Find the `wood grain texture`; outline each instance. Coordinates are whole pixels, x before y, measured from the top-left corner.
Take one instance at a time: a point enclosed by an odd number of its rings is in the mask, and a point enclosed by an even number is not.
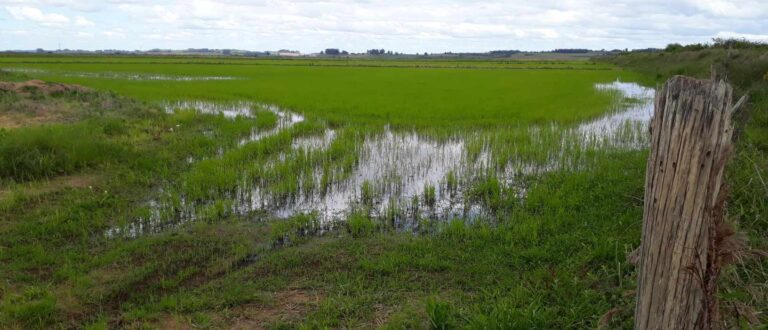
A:
[[[635,329],[696,329],[709,328],[711,320],[709,313],[712,298],[707,289],[713,279],[707,278],[711,233],[717,221],[722,218],[722,208],[716,207],[722,190],[723,168],[730,152],[732,130],[731,115],[735,108],[732,104],[733,89],[724,80],[701,80],[676,75],[667,81],[655,98],[655,113],[651,123],[651,151],[647,165],[642,238],[639,259],[637,302],[635,313]]]

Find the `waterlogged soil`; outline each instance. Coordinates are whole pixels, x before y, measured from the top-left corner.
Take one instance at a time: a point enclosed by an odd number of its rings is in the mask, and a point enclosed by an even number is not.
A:
[[[655,90],[632,83],[616,81],[611,83],[594,85],[597,91],[616,95],[611,110],[604,116],[573,126],[544,125],[527,129],[532,142],[556,131],[560,146],[544,152],[550,156],[538,161],[513,157],[500,164],[492,140],[481,136],[457,136],[439,140],[412,132],[395,132],[385,128],[383,133],[363,136],[351,152],[357,153],[357,161],[350,175],[337,182],[323,183],[323,168],[314,169],[310,177],[302,177],[298,182],[312,181],[311,188],[300,187],[290,196],[278,195],[265,185],[243,182],[234,193],[221,197],[231,201],[227,213],[243,217],[262,214],[283,218],[312,212],[322,224],[329,225],[341,221],[353,213],[386,220],[399,229],[416,228],[419,219],[493,218],[499,207],[487,198],[489,191],[477,188],[492,179],[491,193],[511,195],[517,198],[525,198],[526,179],[548,171],[565,168],[578,168],[580,160],[565,152],[566,148],[640,149],[648,146],[648,124],[652,115]],[[200,113],[219,114],[233,118],[238,116],[253,117],[259,114],[252,109],[268,110],[278,116],[278,124],[272,129],[255,131],[239,144],[257,143],[264,138],[292,128],[296,124],[305,120],[303,116],[276,106],[246,102],[220,103],[187,101],[166,104],[169,112],[175,109],[194,109]],[[198,219],[196,204],[185,201],[182,196],[181,209],[174,212],[163,212],[169,206],[157,199],[149,202],[152,214],[126,226],[110,229],[108,236],[134,236],[161,230]],[[337,130],[327,129],[320,134],[295,137],[289,149],[266,165],[286,161],[286,154],[327,149],[340,134]],[[211,205],[216,201],[202,201]],[[175,214],[170,220],[166,214]],[[499,187],[496,193],[492,187]]]
[[[3,71],[11,72],[24,73],[38,75],[54,75],[66,77],[85,78],[113,79],[118,80],[158,81],[210,81],[237,80],[241,78],[230,76],[200,76],[178,75],[171,75],[148,73],[124,72],[96,72],[48,70],[29,68],[4,68]]]

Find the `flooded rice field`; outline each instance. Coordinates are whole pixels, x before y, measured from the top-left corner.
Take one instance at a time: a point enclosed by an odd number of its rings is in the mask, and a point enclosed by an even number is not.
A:
[[[253,118],[268,110],[279,118],[274,128],[253,131],[249,136],[242,139],[234,150],[223,151],[221,157],[261,144],[275,143],[277,135],[290,134],[290,141],[279,152],[254,159],[242,165],[242,172],[235,175],[227,187],[203,198],[184,188],[168,188],[159,192],[157,197],[148,202],[144,216],[123,226],[110,229],[106,235],[131,237],[211,217],[232,216],[252,218],[267,217],[287,218],[300,214],[313,214],[322,225],[330,226],[354,213],[378,219],[404,230],[415,229],[422,219],[492,219],[509,208],[508,201],[523,201],[527,185],[537,176],[553,170],[576,170],[585,165],[591,152],[611,150],[642,149],[648,145],[648,126],[653,110],[654,90],[631,83],[617,82],[595,85],[595,90],[616,96],[611,110],[604,116],[575,125],[543,125],[485,132],[469,132],[438,138],[416,132],[395,131],[385,127],[374,132],[356,131],[352,128],[326,128],[309,132],[296,132],[297,124],[314,120],[276,106],[246,102],[217,103],[189,101],[166,104],[166,110],[193,109],[201,113]]]
[[[38,75],[54,75],[62,77],[89,78],[121,80],[140,81],[210,81],[237,80],[241,78],[230,76],[203,76],[181,75],[172,75],[149,73],[125,72],[118,72],[104,71],[96,72],[51,70],[47,70],[32,68],[3,68],[4,71],[11,72],[24,73]]]

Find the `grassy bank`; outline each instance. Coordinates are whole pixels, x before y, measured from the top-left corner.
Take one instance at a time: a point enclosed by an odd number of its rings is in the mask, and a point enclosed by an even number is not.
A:
[[[737,91],[737,95],[748,94],[750,98],[748,106],[736,114],[735,150],[726,172],[726,179],[730,193],[727,209],[728,219],[748,237],[749,245],[758,251],[768,251],[768,75],[768,46],[757,44],[744,43],[735,45],[721,44],[706,46],[669,47],[668,51],[659,53],[630,54],[604,59],[604,61],[644,74],[648,84],[660,84],[673,75],[685,75],[709,79],[712,68],[720,75],[727,77]],[[768,310],[768,285],[768,262],[767,258],[755,258],[749,253],[742,255],[743,261],[730,268],[724,276],[720,295],[730,325],[735,327],[748,325],[747,319],[765,321]]]

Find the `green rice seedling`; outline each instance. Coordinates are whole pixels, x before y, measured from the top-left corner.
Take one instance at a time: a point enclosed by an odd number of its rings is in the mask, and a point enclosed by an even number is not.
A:
[[[452,219],[443,226],[440,234],[445,237],[449,239],[455,240],[459,240],[463,239],[466,235],[468,229],[467,224],[463,219]]]
[[[296,243],[302,239],[306,239],[308,235],[315,233],[320,227],[320,222],[319,222],[316,214],[310,213],[302,213],[286,219],[273,222],[271,225],[270,237],[274,245],[284,245]]]
[[[452,196],[456,194],[458,187],[458,180],[454,171],[450,170],[446,175],[445,180],[446,188],[447,190]]]
[[[468,193],[468,197],[470,201],[484,205],[489,210],[496,214],[499,212],[502,205],[502,200],[504,197],[502,194],[502,187],[496,176],[488,176],[481,181],[475,184]]]
[[[352,237],[358,238],[368,236],[372,234],[376,231],[377,226],[375,222],[369,217],[363,214],[355,212],[348,216],[345,224],[348,232]]]
[[[388,202],[388,203],[384,217],[385,223],[391,228],[395,230],[397,221],[404,218],[404,211],[400,207],[397,200],[391,197]]]
[[[423,201],[426,206],[431,209],[435,208],[436,198],[436,190],[434,186],[429,185],[425,185],[423,195]]]
[[[364,181],[361,186],[360,191],[360,202],[364,207],[368,209],[372,208],[374,203],[375,197],[375,193],[374,188],[372,183],[368,181]]]

